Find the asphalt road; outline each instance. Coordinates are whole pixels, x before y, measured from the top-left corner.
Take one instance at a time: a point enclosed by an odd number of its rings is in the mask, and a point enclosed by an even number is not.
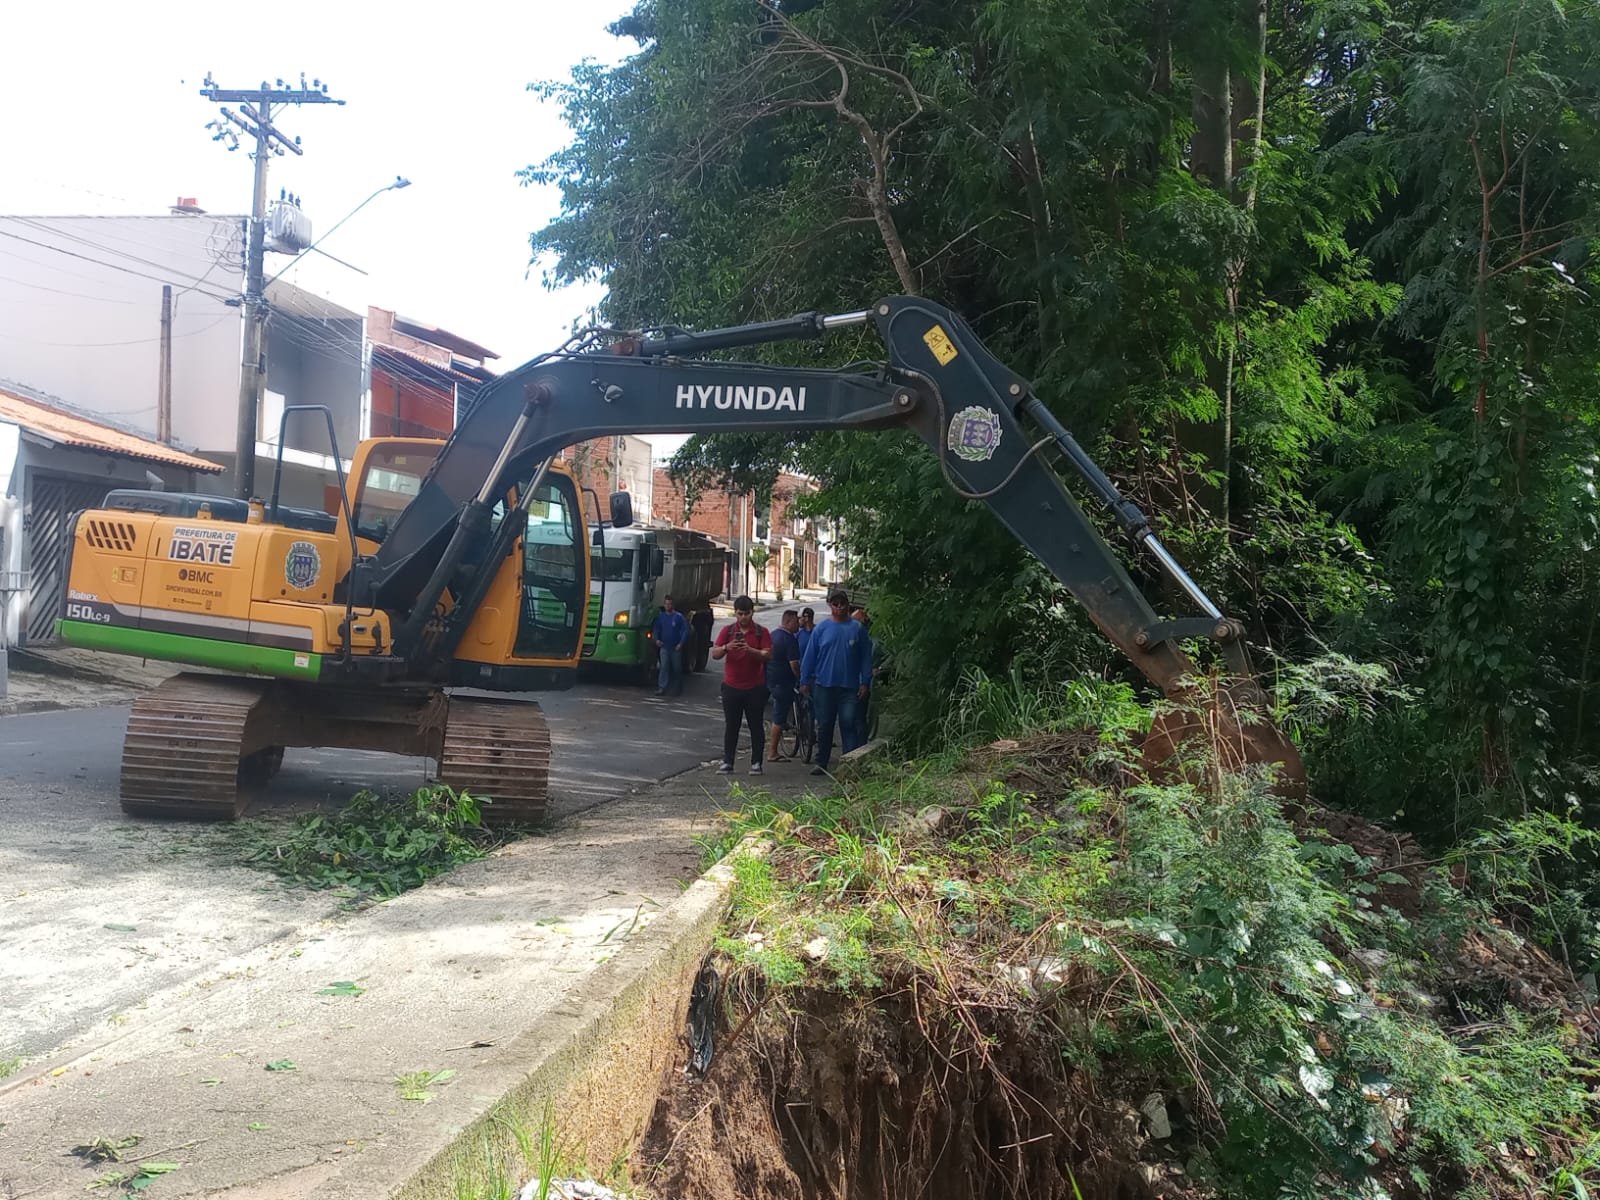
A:
[[[33,1058],[102,1036],[158,990],[203,986],[231,976],[233,959],[331,916],[344,901],[335,895],[286,887],[270,876],[240,865],[228,828],[128,817],[117,802],[118,765],[128,708],[119,706],[0,717],[0,1077],[9,1058]],[[716,692],[720,671],[690,677],[683,698],[657,701],[650,689],[618,682],[589,681],[568,692],[539,694],[551,728],[554,754],[551,791],[553,823],[715,757],[721,738]],[[291,748],[268,793],[249,815],[339,804],[362,787],[407,790],[425,783],[428,761],[366,752]]]

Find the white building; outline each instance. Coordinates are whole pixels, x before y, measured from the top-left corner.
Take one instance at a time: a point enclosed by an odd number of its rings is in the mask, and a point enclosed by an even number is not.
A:
[[[242,335],[240,298],[244,282],[245,218],[176,210],[166,216],[0,216],[0,380],[7,381],[0,416],[0,632],[8,642],[46,639],[53,630],[73,512],[100,501],[112,487],[154,487],[233,494]],[[266,395],[257,418],[255,481],[259,494],[270,495],[285,406],[318,405],[328,409],[345,466],[369,419],[365,316],[280,281],[267,288],[272,313],[265,338]],[[291,414],[283,442],[283,502],[321,508],[334,465],[326,419],[320,413]],[[286,258],[268,256],[268,277]],[[57,438],[65,422],[75,437]]]
[[[166,216],[0,216],[0,377],[60,398],[75,409],[138,430],[153,439],[186,443],[226,469],[214,489],[231,493],[237,432],[246,218],[177,210]],[[278,418],[286,405],[323,405],[332,413],[340,450],[346,460],[363,431],[367,405],[365,316],[279,281],[267,289],[272,312],[265,341],[266,392],[257,421],[257,489],[269,492],[278,445]],[[318,414],[295,414],[290,422],[284,449],[286,502],[321,505],[323,475],[333,467],[325,419]],[[163,389],[163,344],[169,348],[168,385]],[[164,294],[170,291],[170,324],[163,323]],[[284,258],[268,256],[268,276]]]

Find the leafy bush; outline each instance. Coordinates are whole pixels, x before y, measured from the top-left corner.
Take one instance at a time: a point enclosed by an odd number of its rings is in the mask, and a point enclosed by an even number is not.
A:
[[[345,887],[386,897],[412,889],[459,864],[484,857],[500,839],[484,826],[479,799],[442,783],[420,788],[408,796],[385,796],[364,789],[335,814],[313,813],[298,817],[288,829],[262,821],[241,828],[246,863],[268,869],[293,882],[313,887]]]

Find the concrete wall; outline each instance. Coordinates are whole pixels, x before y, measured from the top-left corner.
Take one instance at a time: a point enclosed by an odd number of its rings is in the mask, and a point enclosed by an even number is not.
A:
[[[204,216],[0,218],[0,375],[64,398],[76,406],[156,435],[162,284],[173,286],[172,377],[173,436],[178,440],[207,449],[233,445],[233,406],[237,396],[241,329],[239,310],[222,304],[243,286],[241,218]]]
[[[282,397],[283,405],[326,405],[332,412],[341,455],[348,462],[360,438],[363,395],[360,322],[328,321],[327,345],[308,344],[297,331],[303,327],[273,323],[269,326],[266,389]],[[286,443],[288,447],[325,455],[331,454],[325,419],[319,414],[295,414],[290,418]],[[280,408],[263,404],[258,425],[258,440],[275,446],[278,440]]]

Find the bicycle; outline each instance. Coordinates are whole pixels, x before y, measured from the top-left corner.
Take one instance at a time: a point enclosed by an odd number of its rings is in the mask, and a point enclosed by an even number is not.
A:
[[[787,757],[810,763],[815,752],[816,734],[809,700],[806,696],[797,694],[789,718],[782,727],[780,734],[779,751]]]

